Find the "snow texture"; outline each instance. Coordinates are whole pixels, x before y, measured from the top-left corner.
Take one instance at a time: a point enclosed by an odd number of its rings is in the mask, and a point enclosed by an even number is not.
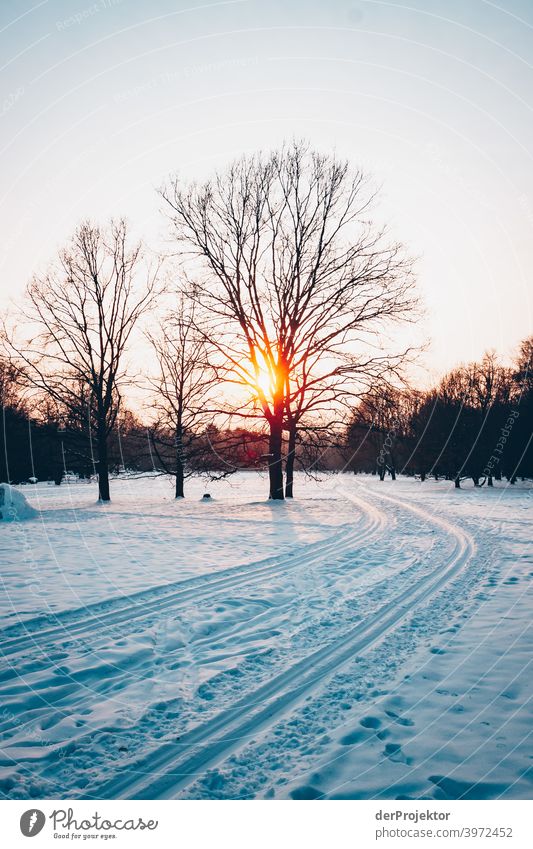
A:
[[[1,540],[4,557],[0,644],[4,659],[0,680],[2,747],[0,755],[0,792],[6,798],[384,798],[530,798],[533,789],[532,704],[530,597],[533,560],[531,541],[533,490],[528,483],[456,490],[447,482],[404,480],[380,482],[371,476],[331,475],[316,483],[298,477],[294,502],[274,503],[257,498],[267,485],[264,477],[249,473],[208,486],[213,498],[203,501],[201,483],[191,481],[186,500],[172,499],[172,483],[162,478],[114,481],[111,504],[95,506],[94,485],[33,486],[28,492],[36,518],[4,527]]]

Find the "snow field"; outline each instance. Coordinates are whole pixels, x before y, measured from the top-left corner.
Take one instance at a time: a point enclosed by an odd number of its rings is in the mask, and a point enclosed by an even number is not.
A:
[[[527,670],[530,642],[527,592],[533,570],[530,548],[531,502],[529,487],[454,492],[447,484],[406,480],[381,484],[367,477],[333,476],[318,484],[299,480],[300,498],[291,504],[269,504],[256,498],[266,482],[251,474],[209,488],[216,500],[202,504],[199,484],[186,501],[174,503],[166,480],[116,482],[111,505],[96,508],[85,485],[48,489],[37,486],[30,491],[40,517],[28,523],[43,590],[34,597],[24,578],[24,561],[15,533],[1,539],[10,561],[4,577],[0,730],[2,734],[0,789],[8,797],[243,798],[394,798],[521,797],[531,791],[531,760],[526,738],[531,692]]]

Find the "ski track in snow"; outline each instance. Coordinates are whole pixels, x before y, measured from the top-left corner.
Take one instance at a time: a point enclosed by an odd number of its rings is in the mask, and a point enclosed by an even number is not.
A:
[[[403,657],[433,657],[432,664],[441,662],[438,646],[428,655],[427,641],[444,617],[466,619],[483,602],[479,587],[491,569],[477,554],[476,521],[466,522],[435,505],[356,485],[340,489],[338,482],[329,492],[354,505],[352,525],[336,525],[335,532],[313,544],[285,549],[282,554],[129,593],[45,616],[29,618],[0,632],[0,649],[6,658],[0,678],[0,732],[4,741],[0,757],[0,792],[9,798],[69,797],[96,798],[244,798],[290,794],[291,798],[313,798],[322,795],[303,781],[322,762],[318,777],[336,793],[319,746],[305,745],[307,733],[329,746],[328,733],[351,717],[359,699],[379,702],[388,690],[369,690],[369,696],[352,695],[358,675],[375,667],[377,679],[389,669],[396,676]],[[386,738],[388,729],[363,725],[364,730],[343,736],[349,741]],[[385,745],[385,758],[391,764],[409,764],[400,744],[393,740]],[[387,715],[399,727],[412,725],[392,696]],[[375,769],[368,767],[370,795],[379,793]],[[441,793],[448,780],[438,775],[433,783]],[[344,737],[333,760],[346,757]],[[335,500],[326,508],[337,513]]]
[[[450,580],[468,561],[474,550],[474,544],[470,536],[446,521],[433,516],[421,508],[407,504],[408,509],[426,521],[430,521],[454,538],[454,549],[450,558],[434,573],[424,577],[378,610],[370,620],[358,626],[346,635],[313,653],[210,721],[180,738],[179,742],[166,743],[157,753],[151,753],[146,763],[141,763],[96,791],[95,796],[127,798],[172,798],[203,771],[212,766],[271,724],[338,670],[356,654],[361,654],[397,626],[418,605],[427,600]],[[205,742],[206,746],[196,753],[182,757],[182,750]],[[389,503],[405,507],[400,500],[389,496],[384,496]],[[153,773],[159,773],[160,777],[153,779]]]
[[[5,657],[15,653],[25,652],[32,647],[37,647],[41,654],[51,643],[71,640],[73,636],[89,638],[95,633],[95,629],[113,627],[120,623],[142,618],[165,611],[174,610],[231,589],[237,589],[303,567],[308,567],[332,554],[338,556],[360,544],[368,537],[384,527],[383,514],[358,499],[353,499],[361,509],[365,520],[362,527],[350,530],[343,529],[321,543],[314,544],[279,558],[268,558],[255,563],[219,571],[215,578],[204,577],[177,582],[139,592],[129,598],[130,604],[124,606],[124,597],[105,603],[96,603],[77,610],[70,610],[61,614],[29,620],[0,632],[0,650]],[[15,631],[23,631],[22,636],[9,637]],[[55,627],[45,627],[53,622]]]
[[[360,507],[363,520],[356,529],[340,531],[320,543],[283,557],[263,559],[257,563],[218,572],[215,580],[207,577],[151,589],[134,595],[135,604],[123,608],[124,598],[112,600],[107,604],[98,603],[78,611],[67,611],[61,616],[53,617],[62,624],[51,629],[37,627],[50,619],[39,618],[5,630],[4,634],[23,629],[24,636],[6,640],[0,648],[6,658],[19,654],[23,657],[22,676],[12,666],[0,677],[0,698],[6,694],[15,695],[28,689],[30,697],[17,705],[17,715],[39,706],[51,708],[47,713],[38,713],[42,728],[58,712],[59,698],[65,698],[69,710],[78,704],[85,707],[97,689],[106,689],[95,682],[99,676],[105,681],[124,671],[120,662],[97,665],[70,674],[60,665],[65,655],[54,653],[54,643],[71,650],[74,645],[86,652],[89,644],[93,652],[102,652],[107,643],[124,635],[126,629],[117,630],[118,624],[134,630],[138,621],[150,617],[157,623],[159,613],[172,614],[206,599],[210,601],[230,590],[237,592],[277,576],[285,579],[289,572],[311,567],[329,557],[340,558],[380,533],[385,525],[385,517],[381,512],[358,499],[352,499]],[[256,639],[268,633],[267,626],[272,616],[295,605],[295,600],[269,608],[250,618],[250,630]],[[135,667],[151,659],[142,647],[130,660],[125,678],[136,677]],[[244,639],[242,623],[229,621],[217,634],[219,641],[222,634]],[[178,622],[171,641],[176,645],[185,644],[188,636],[179,634]],[[202,639],[195,639],[199,646],[212,644],[212,635],[208,634]],[[50,668],[57,674],[51,680],[42,676],[43,671]],[[28,663],[26,654],[33,647],[37,660]],[[23,676],[25,683],[17,688],[9,681]],[[366,567],[350,568],[351,578],[361,573]],[[0,733],[9,730],[10,721],[2,723],[0,715]],[[58,690],[59,679],[65,683],[65,690]],[[81,691],[76,698],[72,684]],[[170,592],[173,587],[182,587],[179,591]],[[142,679],[142,669],[136,674]]]
[[[50,739],[51,729],[58,724],[58,715],[68,716],[69,710],[79,704],[82,715],[91,712],[86,707],[96,692],[105,693],[108,688],[106,679],[113,678],[118,670],[124,679],[143,677],[142,662],[147,660],[147,651],[142,648],[126,658],[126,670],[119,650],[109,663],[96,663],[86,644],[114,642],[117,638],[117,625],[131,629],[137,621],[151,617],[157,622],[161,613],[175,613],[179,608],[194,605],[205,598],[211,600],[230,591],[234,593],[277,577],[286,581],[288,573],[297,573],[329,558],[337,559],[382,532],[385,520],[381,511],[359,499],[351,499],[359,509],[360,522],[347,530],[343,528],[321,542],[291,551],[285,556],[265,558],[255,563],[216,572],[214,577],[207,576],[149,589],[129,598],[135,603],[124,606],[124,597],[47,617],[40,616],[3,630],[1,647],[9,666],[0,676],[0,694],[4,708],[0,718],[0,732],[7,738],[14,732],[20,736],[33,721],[33,714],[38,714],[39,727],[28,732],[20,748],[12,749],[23,763],[27,750],[32,750],[28,759],[40,761],[42,743],[48,753],[57,753],[58,748]],[[72,674],[61,663],[68,658],[73,648],[78,648],[94,663]],[[179,623],[175,622],[172,644],[180,646]],[[59,748],[59,757],[64,758],[64,749]],[[7,789],[12,785],[11,779],[7,779]],[[42,675],[49,669],[54,675]],[[52,621],[56,623],[54,627],[46,627]],[[10,750],[4,750],[9,761]],[[58,643],[58,650],[54,651],[54,643]],[[294,588],[299,589],[297,579]]]

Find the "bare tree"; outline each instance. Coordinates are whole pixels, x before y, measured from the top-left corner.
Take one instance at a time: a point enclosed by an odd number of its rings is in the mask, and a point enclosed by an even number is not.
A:
[[[382,482],[388,472],[391,476],[392,480],[396,479],[397,466],[396,448],[399,441],[405,436],[407,412],[410,406],[410,397],[408,391],[382,382],[374,386],[367,391],[354,411],[349,433],[351,443],[360,446],[363,442],[367,442],[367,451],[372,459],[372,473],[376,472]]]
[[[335,157],[312,152],[304,143],[295,143],[269,155],[245,156],[204,185],[183,185],[175,178],[162,193],[169,206],[178,242],[195,271],[196,298],[213,318],[209,337],[226,371],[225,381],[247,387],[249,399],[241,406],[240,415],[252,418],[259,414],[268,423],[270,498],[283,499],[283,432],[293,433],[304,412],[310,414],[313,396],[324,410],[327,403],[336,404],[346,389],[365,370],[363,364],[388,357],[379,347],[378,334],[388,323],[409,317],[416,304],[410,263],[399,244],[386,244],[384,229],[376,227],[368,218],[374,197],[363,174]]]
[[[184,497],[184,479],[199,470],[207,470],[212,449],[208,435],[209,429],[213,422],[213,415],[210,410],[213,389],[217,382],[216,372],[209,363],[208,348],[205,337],[195,324],[195,301],[183,293],[178,297],[178,309],[162,321],[158,335],[148,335],[157,357],[159,369],[157,377],[150,382],[155,391],[153,406],[156,416],[150,431],[151,442],[159,464],[167,474],[175,476],[175,498]]]
[[[44,277],[35,277],[27,288],[27,305],[21,315],[29,324],[31,337],[19,342],[12,331],[5,334],[10,355],[22,366],[33,388],[49,397],[61,412],[77,421],[82,415],[96,445],[99,496],[102,501],[109,501],[108,439],[121,406],[123,389],[128,383],[125,356],[135,326],[140,318],[153,304],[158,292],[157,273],[159,266],[151,267],[145,264],[140,244],[130,246],[125,220],[111,221],[106,231],[87,221],[78,227],[68,247],[60,252],[57,262]]]

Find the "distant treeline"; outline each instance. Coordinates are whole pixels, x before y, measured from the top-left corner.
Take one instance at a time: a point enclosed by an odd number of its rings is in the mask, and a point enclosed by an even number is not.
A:
[[[425,392],[382,386],[364,394],[355,408],[348,429],[328,432],[312,429],[300,432],[296,453],[296,467],[314,474],[326,470],[347,470],[394,477],[399,473],[452,480],[459,486],[462,478],[471,477],[477,486],[505,478],[512,483],[519,477],[533,477],[532,425],[533,419],[533,338],[522,343],[516,362],[509,369],[500,365],[495,354],[487,353],[480,362],[458,367],[445,376],[437,386]],[[85,427],[79,425],[84,416],[58,418],[45,402],[33,408],[20,391],[16,370],[7,363],[0,363],[0,394],[3,416],[0,444],[0,480],[18,484],[34,478],[60,483],[68,472],[83,478],[92,478],[97,467],[88,412]],[[268,462],[268,433],[243,428],[223,429],[211,426],[200,433],[185,433],[187,475],[206,474],[217,479],[243,469],[265,469]],[[134,472],[174,473],[176,449],[173,430],[145,422],[128,410],[118,416],[109,440],[109,466],[111,473]]]
[[[533,454],[531,441],[533,416],[533,338],[522,343],[518,357],[511,368],[502,367],[493,353],[486,353],[481,361],[456,368],[445,376],[437,386],[425,392],[387,388],[366,394],[356,410],[348,435],[351,469],[395,477],[398,472],[420,476],[423,481],[429,475],[455,481],[458,487],[462,478],[470,477],[477,486],[505,478],[513,484],[518,477],[533,477]]]

